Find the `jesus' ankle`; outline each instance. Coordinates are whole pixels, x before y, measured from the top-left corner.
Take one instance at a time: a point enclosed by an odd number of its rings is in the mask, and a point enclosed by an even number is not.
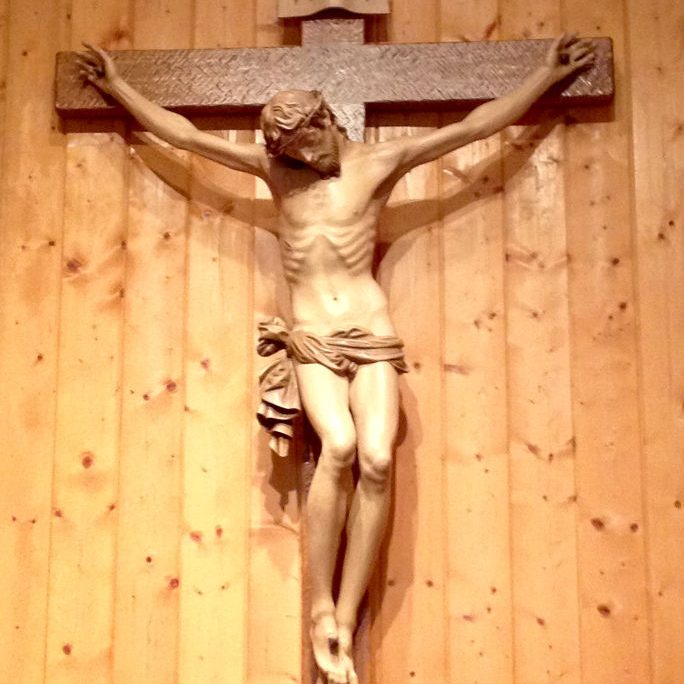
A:
[[[325,602],[311,607],[310,617],[311,623],[317,624],[323,621],[336,621],[334,604]]]
[[[346,640],[351,642],[356,626],[355,622],[351,621],[346,621],[338,617],[336,618],[339,635],[341,640]]]

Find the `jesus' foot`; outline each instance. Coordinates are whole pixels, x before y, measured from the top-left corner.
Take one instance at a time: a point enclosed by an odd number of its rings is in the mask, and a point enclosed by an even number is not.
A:
[[[350,680],[340,657],[339,650],[338,629],[333,613],[324,613],[312,618],[310,634],[315,660],[323,679],[326,684],[349,684]]]
[[[349,684],[358,684],[358,678],[354,668],[353,657],[353,627],[343,625],[339,623],[338,628],[339,658],[341,664],[347,673],[347,680]]]

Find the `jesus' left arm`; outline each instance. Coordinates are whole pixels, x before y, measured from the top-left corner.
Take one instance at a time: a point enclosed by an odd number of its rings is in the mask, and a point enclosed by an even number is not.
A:
[[[402,137],[381,144],[385,158],[391,158],[395,169],[391,175],[394,182],[415,166],[434,160],[471,142],[485,138],[516,122],[546,90],[574,72],[591,64],[594,58],[593,46],[590,40],[580,40],[564,34],[555,39],[547,53],[545,63],[528,76],[520,86],[503,96],[477,107],[461,121],[419,135]]]

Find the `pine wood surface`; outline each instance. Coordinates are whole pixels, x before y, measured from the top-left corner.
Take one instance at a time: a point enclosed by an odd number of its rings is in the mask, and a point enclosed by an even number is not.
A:
[[[583,2],[564,3],[564,19],[585,31],[596,24],[612,33],[622,68],[616,76],[621,87],[614,106],[614,121],[604,124],[583,123],[568,127],[567,152],[569,178],[566,197],[570,281],[573,408],[576,444],[576,475],[579,511],[578,526],[578,577],[581,602],[581,640],[583,677],[636,683],[651,680],[646,591],[647,564],[644,550],[641,442],[638,400],[634,265],[630,171],[631,134],[626,54],[625,13],[621,2],[611,2],[600,8],[587,8]]]
[[[0,3],[0,42],[4,45],[8,45],[9,39],[9,0],[3,0]],[[0,77],[3,83],[7,83],[8,59],[8,51],[4,50],[0,52]],[[3,123],[3,129],[4,131],[6,98],[7,94],[5,86],[0,93],[0,119]],[[2,163],[3,145],[0,145],[0,166]]]
[[[117,516],[115,507],[118,495],[121,406],[121,384],[126,254],[122,246],[126,237],[127,152],[122,137],[123,125],[118,123],[113,134],[68,133],[67,138],[63,224],[63,277],[60,303],[56,429],[53,477],[53,513],[51,531],[47,645],[45,680],[63,683],[77,679],[99,682],[110,681],[112,674],[111,641],[114,625],[114,603],[117,551]],[[94,13],[87,3],[74,3],[71,10],[70,41],[87,27],[104,40],[123,18],[120,4],[112,3],[107,12]],[[92,206],[98,206],[98,218],[93,220]]]
[[[117,570],[114,679],[147,682],[171,682],[177,676],[181,647],[179,643],[180,594],[182,584],[180,546],[182,538],[190,533],[183,519],[182,479],[184,455],[182,451],[185,383],[183,378],[186,251],[187,199],[161,179],[144,160],[148,145],[145,139],[134,138],[129,173],[127,256],[120,472],[118,546],[120,557]],[[188,46],[192,37],[184,2],[167,3],[164,13],[158,13],[157,3],[136,2],[131,9],[130,38],[132,47],[155,46],[165,38]]]
[[[1,466],[3,489],[0,524],[2,544],[0,610],[3,616],[0,639],[0,672],[7,681],[43,681],[45,668],[53,471],[56,419],[58,351],[58,324],[62,270],[61,258],[65,152],[65,139],[54,130],[56,123],[49,95],[54,50],[67,45],[67,23],[58,5],[47,7],[35,1],[18,4],[4,3],[3,79],[4,130],[13,132],[3,135],[0,214],[4,247],[0,253],[0,384],[0,412],[3,438]],[[44,23],[37,27],[34,16],[43,13]]]
[[[390,42],[546,38],[565,28],[615,40],[617,98],[612,109],[555,111],[415,170],[398,184],[381,227],[381,241],[398,229],[413,228],[392,246],[382,242],[379,273],[412,371],[402,379],[403,412],[394,475],[393,523],[372,583],[357,656],[363,683],[535,684],[560,680],[585,684],[670,684],[683,678],[684,588],[681,571],[684,498],[681,445],[684,434],[684,248],[681,2],[614,0],[605,3],[471,0],[448,3],[395,1],[387,24],[371,18],[369,34]],[[220,4],[203,0],[118,0],[41,3],[0,0],[0,227],[0,414],[2,422],[0,532],[5,551],[0,560],[0,680],[22,684],[100,682],[249,684],[312,683],[302,536],[305,463],[273,458],[253,418],[260,358],[254,352],[256,322],[287,310],[267,189],[262,183],[117,127],[99,134],[86,122],[61,128],[53,112],[54,54],[90,40],[111,49],[275,46],[300,42],[295,22],[277,23],[275,0]],[[447,123],[445,115],[391,114],[366,133],[369,141]],[[253,140],[252,131],[215,131],[234,140]]]
[[[248,560],[249,462],[252,378],[250,364],[234,364],[233,359],[247,359],[251,351],[251,315],[252,255],[251,207],[254,179],[193,157],[188,166],[190,200],[187,283],[192,296],[187,296],[185,373],[186,385],[184,432],[183,517],[190,530],[181,547],[181,592],[179,681],[246,681],[247,659],[246,614],[248,599]],[[205,47],[226,41],[249,40],[253,32],[252,25],[213,3],[197,3],[193,47]],[[250,133],[230,133],[231,139],[250,140]]]
[[[629,65],[635,79],[631,82],[633,179],[635,195],[635,219],[632,223],[633,247],[636,259],[636,284],[639,330],[640,415],[642,430],[644,525],[643,533],[647,554],[651,658],[654,681],[677,681],[684,676],[684,662],[670,655],[681,647],[679,634],[684,624],[683,579],[676,569],[682,558],[681,540],[683,532],[681,435],[684,422],[682,350],[684,343],[682,320],[684,313],[681,301],[684,290],[684,242],[682,238],[682,203],[680,190],[683,177],[681,130],[681,89],[674,84],[681,83],[682,52],[679,29],[684,19],[684,12],[677,3],[661,2],[652,5],[630,2],[628,6],[630,41]]]
[[[444,157],[441,170],[444,254],[444,344],[445,428],[447,465],[449,616],[449,677],[451,681],[512,681],[511,565],[509,531],[509,476],[507,434],[505,328],[501,138],[497,135]],[[440,6],[440,38],[446,40],[477,40],[498,38],[497,4],[465,2]]]
[[[503,135],[508,147],[504,156],[504,218],[506,230],[505,304],[507,315],[508,436],[510,453],[510,493],[515,681],[543,681],[563,678],[570,682],[580,682],[575,524],[575,493],[569,357],[567,254],[564,208],[564,134],[561,117],[549,111],[544,122],[536,127],[512,127]],[[502,16],[502,33],[508,37],[519,37],[531,31],[544,35],[559,34],[561,27],[559,3],[508,2]]]

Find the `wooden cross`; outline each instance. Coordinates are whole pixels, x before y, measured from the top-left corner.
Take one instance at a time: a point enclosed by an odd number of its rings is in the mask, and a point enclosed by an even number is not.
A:
[[[422,44],[363,44],[364,20],[352,14],[388,13],[386,0],[280,0],[279,17],[302,16],[302,46],[267,48],[120,51],[112,52],[121,76],[150,100],[187,116],[256,113],[276,91],[290,89],[321,90],[352,139],[363,140],[366,107],[377,110],[431,107],[470,108],[509,92],[542,62],[551,41],[535,40]],[[595,62],[591,68],[552,88],[542,99],[548,104],[582,105],[608,102],[613,96],[612,44],[610,38],[595,38]],[[56,109],[62,117],[110,117],[124,112],[121,108],[106,99],[93,87],[84,87],[73,52],[61,52],[57,58],[56,87]],[[307,18],[312,12],[332,7],[339,8],[338,14]]]

